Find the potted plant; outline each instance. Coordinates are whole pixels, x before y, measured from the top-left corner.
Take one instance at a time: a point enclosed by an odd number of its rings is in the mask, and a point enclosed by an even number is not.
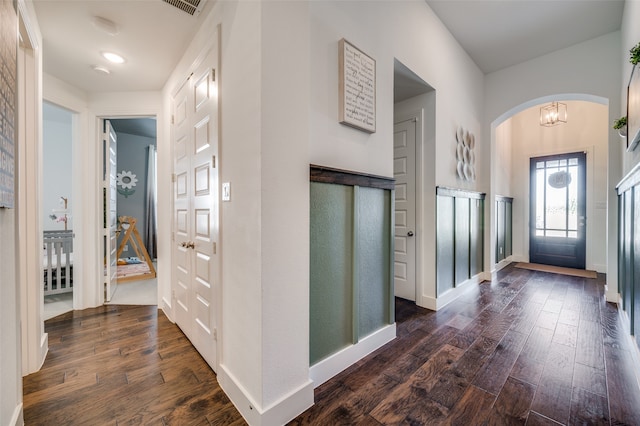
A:
[[[639,61],[640,63],[640,41],[639,43],[635,45],[631,50],[630,48],[630,63],[634,65],[636,65]]]
[[[621,137],[625,137],[627,133],[627,118],[625,115],[614,121],[613,128],[614,129],[618,130],[619,134]]]

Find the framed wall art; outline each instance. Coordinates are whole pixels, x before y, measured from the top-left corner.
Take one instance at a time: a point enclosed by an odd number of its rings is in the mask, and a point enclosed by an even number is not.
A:
[[[339,122],[369,133],[374,133],[376,129],[376,64],[375,60],[344,39],[340,39],[339,44]]]
[[[15,183],[16,127],[17,121],[16,117],[17,83],[17,50],[18,44],[17,35],[18,19],[13,2],[4,1],[0,3],[0,90],[0,208],[15,208]]]

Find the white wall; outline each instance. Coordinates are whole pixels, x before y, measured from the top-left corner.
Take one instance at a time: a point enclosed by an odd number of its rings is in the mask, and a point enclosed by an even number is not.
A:
[[[437,91],[436,117],[436,184],[471,189],[486,187],[488,172],[484,172],[483,160],[479,158],[479,182],[467,184],[455,177],[455,129],[460,125],[475,133],[478,146],[482,146],[480,127],[482,119],[483,93],[483,74],[468,56],[425,3],[420,1],[391,2],[364,1],[352,2],[324,1],[311,3],[311,79],[314,83],[311,88],[311,124],[310,159],[313,164],[393,177],[393,84],[394,58],[396,58]],[[338,123],[338,82],[337,41],[344,37],[376,60],[377,78],[377,132],[370,135]]]
[[[627,0],[625,5],[621,30],[621,42],[620,46],[621,54],[620,62],[621,66],[620,105],[621,112],[619,116],[626,115],[626,101],[627,87],[633,66],[629,61],[630,54],[629,50],[640,42],[640,27],[638,23],[640,19],[640,1],[635,0],[631,1]],[[623,159],[623,166],[620,178],[627,174],[634,166],[640,162],[640,148],[636,148],[633,152],[629,153],[622,151],[621,155]]]
[[[0,310],[4,319],[0,324],[0,344],[2,348],[0,352],[0,376],[2,380],[2,386],[0,386],[0,423],[10,425],[17,420],[17,410],[21,410],[22,400],[22,387],[20,359],[21,347],[20,340],[19,311],[18,282],[14,265],[17,263],[16,250],[16,209],[0,209],[0,254],[3,267],[0,276],[0,287],[2,291],[2,297],[0,297]]]
[[[390,2],[365,1],[353,2],[324,1],[311,3],[311,106],[310,163],[319,165],[385,176],[393,177],[393,121],[394,114],[393,91],[394,59],[397,59],[433,88],[437,94],[434,109],[435,118],[431,150],[424,153],[426,173],[432,173],[432,178],[423,181],[425,239],[434,232],[433,203],[436,185],[482,191],[487,191],[489,180],[488,155],[483,152],[488,142],[483,141],[481,130],[483,115],[483,74],[425,3],[420,1]],[[338,120],[338,57],[337,43],[341,38],[345,38],[376,60],[377,80],[376,102],[377,118],[376,134],[368,134],[340,124]],[[455,133],[458,126],[462,126],[476,135],[477,182],[460,181],[456,173],[456,144]],[[426,239],[422,247],[424,269],[417,303],[423,306],[435,306],[435,245]]]
[[[69,111],[44,101],[43,110],[43,181],[42,198],[43,230],[60,230],[65,229],[64,222],[53,221],[49,216],[54,213],[57,217],[64,217],[63,213],[55,211],[64,209],[64,204],[61,203],[61,197],[67,198],[67,208],[69,212],[67,222],[68,229],[73,229],[73,218],[71,212],[73,203],[72,192],[72,172],[73,168],[72,157],[73,127],[73,114]]]
[[[501,152],[512,152],[510,176],[501,171],[501,178],[511,182],[511,193],[506,195],[514,196],[513,215],[513,254],[516,258],[529,259],[529,158],[554,154],[577,152],[587,152],[586,177],[586,206],[587,210],[586,233],[586,268],[606,273],[606,247],[602,243],[606,238],[606,209],[607,195],[608,107],[597,103],[578,101],[566,101],[569,116],[568,123],[552,127],[539,126],[539,106],[532,107],[514,116],[499,128],[506,127],[510,124],[511,134],[504,134],[504,142],[500,137],[496,137],[496,144],[504,148]]]
[[[220,23],[221,65],[219,75],[220,119],[220,182],[231,182],[231,201],[221,204],[221,243],[222,315],[219,341],[222,348],[218,376],[221,385],[239,410],[251,424],[283,424],[313,403],[313,392],[309,377],[308,293],[309,289],[309,215],[308,146],[309,94],[308,5],[303,2],[228,2],[217,3],[165,86],[163,93],[166,113],[170,112],[171,94],[187,75],[195,59],[211,43],[216,27]],[[168,122],[162,130],[170,135]],[[169,296],[163,303],[170,307],[171,300]]]
[[[513,183],[512,155],[515,145],[515,141],[512,136],[512,120],[508,119],[496,128],[495,135],[495,142],[496,146],[495,155],[492,159],[495,178],[492,182],[492,190],[495,195],[513,197],[512,181]],[[496,200],[487,200],[493,203]]]

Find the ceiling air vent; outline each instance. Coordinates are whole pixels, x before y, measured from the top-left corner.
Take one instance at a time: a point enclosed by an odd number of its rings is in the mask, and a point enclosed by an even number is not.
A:
[[[206,0],[162,0],[165,2],[193,16],[197,16],[201,12],[203,7]]]

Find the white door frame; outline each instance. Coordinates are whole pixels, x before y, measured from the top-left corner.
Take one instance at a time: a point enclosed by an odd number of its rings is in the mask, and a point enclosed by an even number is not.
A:
[[[41,199],[40,195],[42,178],[42,96],[41,73],[41,38],[37,27],[32,7],[23,0],[18,0],[18,19],[20,23],[20,35],[22,39],[18,54],[18,90],[17,137],[16,152],[19,165],[16,174],[21,190],[16,196],[16,210],[19,215],[18,230],[20,236],[17,240],[18,260],[16,277],[19,281],[20,294],[21,338],[21,362],[23,375],[37,371],[43,363],[48,349],[48,336],[44,331],[43,311],[42,236]]]
[[[415,119],[416,126],[415,135],[416,133],[415,150],[416,159],[415,170],[415,210],[415,263],[415,288],[416,292],[415,297],[415,302],[421,306],[421,296],[424,292],[423,285],[424,281],[423,260],[423,256],[424,232],[426,228],[424,222],[424,163],[423,153],[424,137],[424,117],[424,109],[418,109],[402,114],[394,114],[394,124]]]
[[[98,253],[99,268],[103,263],[103,250],[102,246],[103,242],[103,209],[102,186],[103,182],[102,177],[103,157],[102,142],[104,135],[101,123],[106,120],[115,119],[156,118],[156,148],[159,159],[160,151],[160,136],[161,124],[158,111],[142,109],[135,112],[131,111],[125,112],[106,114],[96,114],[95,125],[96,136],[94,144],[99,158],[99,167],[96,168],[96,175],[100,191],[97,210],[99,214],[99,220],[95,233],[92,237],[99,242]],[[98,286],[95,290],[97,298],[97,305],[101,305],[106,302],[104,291],[104,279],[100,269],[99,269],[100,275]],[[158,274],[157,297],[157,304],[160,308],[161,296],[160,274]],[[157,206],[158,216],[158,223],[160,223],[160,198],[161,190],[158,194]],[[158,266],[156,270],[160,269],[160,259],[158,259]],[[158,239],[158,249],[160,252],[160,239]],[[156,171],[159,181],[159,171]],[[160,228],[158,225],[158,234],[160,234]],[[166,259],[161,259],[163,263]],[[170,263],[170,258],[166,260]],[[150,111],[147,113],[142,111]]]

